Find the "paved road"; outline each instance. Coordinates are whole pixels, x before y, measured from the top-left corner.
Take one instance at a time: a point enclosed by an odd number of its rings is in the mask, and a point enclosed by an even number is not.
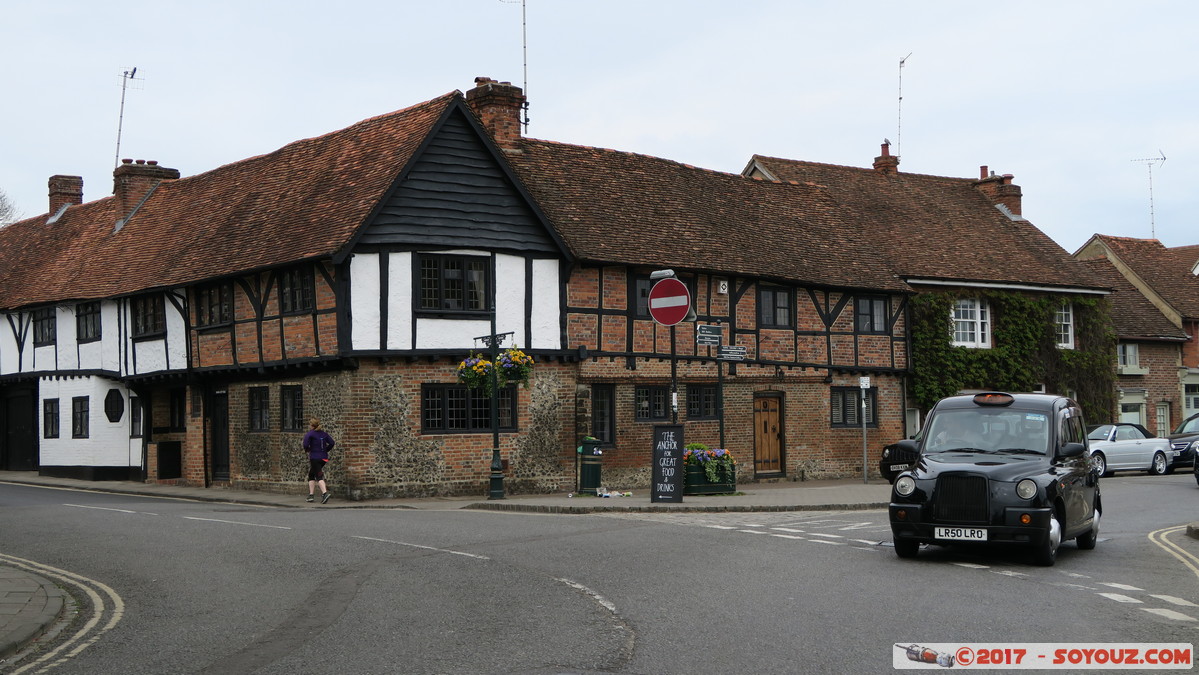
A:
[[[889,672],[892,644],[907,640],[1036,641],[1054,640],[1192,642],[1199,622],[1194,566],[1199,544],[1180,533],[1197,487],[1185,476],[1105,478],[1105,498],[1112,513],[1097,551],[1080,552],[1067,543],[1055,568],[1034,568],[1020,555],[957,548],[925,550],[917,561],[899,561],[890,549],[885,512],[876,510],[760,511],[619,511],[570,517],[465,509],[469,501],[402,509],[292,508],[183,501],[0,485],[0,504],[6,516],[1,554],[73,574],[70,594],[84,599],[75,610],[93,626],[70,647],[84,649],[55,666],[55,672],[314,672],[574,672]],[[824,484],[825,503],[844,500],[848,488]],[[46,645],[60,644],[80,630],[81,619]],[[854,634],[857,650],[846,648],[846,634]]]

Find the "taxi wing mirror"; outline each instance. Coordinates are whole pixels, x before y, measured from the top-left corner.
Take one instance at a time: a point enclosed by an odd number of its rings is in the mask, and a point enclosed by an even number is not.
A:
[[[1087,449],[1086,445],[1082,443],[1072,442],[1066,444],[1058,453],[1061,458],[1068,458],[1080,456],[1086,453]]]

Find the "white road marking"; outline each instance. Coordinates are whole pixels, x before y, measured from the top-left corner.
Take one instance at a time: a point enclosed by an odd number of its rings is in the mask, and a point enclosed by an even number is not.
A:
[[[873,527],[882,527],[880,526],[876,526],[871,523],[867,522],[860,522],[854,524],[838,528],[841,531],[859,529],[865,529]]]
[[[868,540],[854,539],[850,540],[858,543],[866,544],[872,546],[878,545],[880,542]]]
[[[760,530],[746,529],[737,529],[738,532],[748,533],[755,534],[768,534]]]
[[[1113,593],[1098,593],[1099,596],[1122,603],[1133,604],[1143,604],[1142,601],[1125,595]]]
[[[118,512],[132,514],[138,514],[156,516],[159,514],[145,512],[140,512],[132,510],[93,506],[63,503],[63,506],[88,509],[108,511]]]
[[[770,536],[781,538],[803,541],[805,540],[805,538],[793,535],[781,534],[773,534]]]
[[[69,660],[97,641],[123,618],[124,606],[122,598],[110,587],[102,583],[71,572],[32,561],[6,555],[0,555],[0,561],[43,575],[78,588],[88,595],[92,605],[92,615],[74,635],[66,639],[58,646],[33,661],[12,671],[12,675],[16,675],[45,664],[38,672],[44,672]],[[96,629],[108,608],[102,593],[111,601],[111,614],[108,621],[93,635],[87,635]],[[70,648],[70,651],[51,663],[44,663],[57,657]]]
[[[598,603],[614,615],[618,614],[614,604],[596,592],[578,583],[562,578],[557,578],[556,580],[584,593],[592,598]]]
[[[1170,609],[1162,608],[1140,608],[1145,611],[1151,613],[1167,618],[1182,621],[1195,621],[1196,619],[1192,617]]]
[[[795,533],[799,533],[801,534],[806,531],[792,528],[780,527],[772,527],[771,529],[786,532]]]
[[[1008,570],[996,570],[994,573],[1001,575],[1012,577],[1027,577],[1028,575],[1024,573]]]
[[[1132,591],[1143,591],[1144,589],[1129,585],[1117,583],[1107,582],[1098,582],[1100,586],[1105,586],[1121,590]]]
[[[980,564],[973,563],[959,562],[955,562],[954,565],[960,566],[973,569],[989,569],[989,566]]]
[[[811,536],[825,537],[834,538],[845,538],[841,535],[822,533],[810,533]]]
[[[844,542],[829,541],[825,540],[817,539],[811,539],[812,542],[817,543],[822,543],[832,545],[844,545]]]
[[[481,560],[491,560],[486,556],[459,551],[452,550],[391,540],[361,536],[352,536],[358,539],[388,543],[421,549],[469,557]]]
[[[702,526],[714,529],[727,530],[733,530],[738,528],[731,526],[709,524]]]
[[[1091,578],[1087,575],[1078,573],[1070,572],[1061,572],[1064,574],[1071,577],[1078,578]]]
[[[1153,594],[1149,596],[1178,606],[1195,607],[1199,606],[1187,600],[1173,596]]]
[[[288,527],[253,523],[216,519],[195,517],[183,516],[184,519],[199,521],[214,522],[229,524],[233,524],[276,529],[291,530],[292,528]]]

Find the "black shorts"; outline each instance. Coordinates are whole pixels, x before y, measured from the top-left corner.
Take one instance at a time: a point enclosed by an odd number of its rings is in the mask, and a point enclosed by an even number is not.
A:
[[[315,481],[324,480],[323,466],[330,460],[324,459],[310,459],[310,463],[308,475],[308,480]]]

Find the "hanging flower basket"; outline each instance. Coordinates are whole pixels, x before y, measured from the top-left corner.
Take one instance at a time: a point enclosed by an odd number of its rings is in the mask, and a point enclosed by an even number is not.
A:
[[[534,359],[516,347],[500,351],[497,360],[499,368],[496,374],[498,388],[502,388],[514,381],[526,386],[533,369]],[[481,389],[489,395],[491,391],[493,363],[483,354],[473,353],[458,364],[457,373],[458,380],[472,389]]]
[[[518,382],[527,388],[529,375],[532,373],[534,362],[533,358],[514,346],[513,348],[500,352],[497,359],[501,384],[503,386],[511,382]]]

